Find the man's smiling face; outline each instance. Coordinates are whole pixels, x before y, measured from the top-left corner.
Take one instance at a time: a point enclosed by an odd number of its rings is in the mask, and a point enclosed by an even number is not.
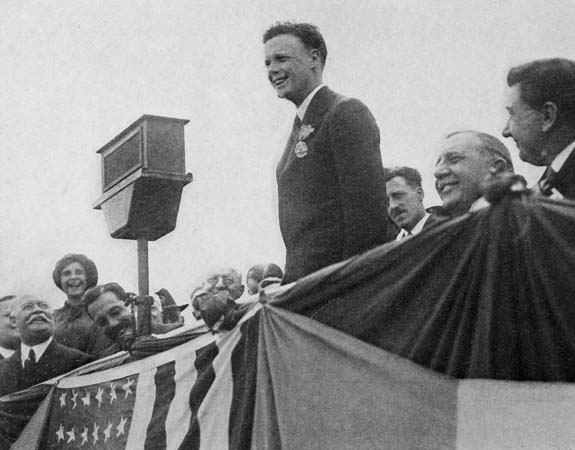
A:
[[[265,63],[268,73],[268,78],[280,98],[285,98],[293,102],[296,106],[300,105],[307,96],[321,81],[319,54],[316,50],[307,49],[300,39],[290,34],[282,34],[269,39],[265,44]]]
[[[474,201],[481,197],[484,182],[490,174],[491,163],[492,159],[488,153],[480,148],[481,142],[477,137],[469,133],[458,133],[446,139],[441,147],[434,171],[436,189],[446,210],[452,213],[460,213],[467,212]]]

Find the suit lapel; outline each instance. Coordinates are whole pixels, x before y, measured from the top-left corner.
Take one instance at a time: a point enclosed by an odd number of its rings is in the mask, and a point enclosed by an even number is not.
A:
[[[569,156],[561,168],[559,172],[556,173],[553,184],[557,189],[560,193],[566,197],[572,198],[575,194],[575,149]]]
[[[23,368],[22,370],[21,350],[19,349],[6,361],[9,365],[9,369],[6,373],[6,379],[3,384],[7,387],[9,392],[15,392],[19,390],[19,380],[21,380]]]
[[[309,105],[301,125],[309,125],[317,131],[321,125],[324,117],[330,106],[333,100],[333,92],[329,88],[324,86],[315,95]],[[284,173],[298,157],[295,156],[294,147],[298,140],[298,132],[292,129],[292,134],[291,134],[278,167],[278,176]]]

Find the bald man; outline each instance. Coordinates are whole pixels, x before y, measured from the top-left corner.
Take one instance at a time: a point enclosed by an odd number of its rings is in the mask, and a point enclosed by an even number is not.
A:
[[[458,216],[469,212],[475,202],[482,198],[485,188],[499,178],[506,175],[513,175],[514,170],[509,151],[501,141],[492,135],[473,130],[466,130],[449,134],[442,143],[434,172],[436,189],[442,201],[442,205],[445,213],[452,217]]]

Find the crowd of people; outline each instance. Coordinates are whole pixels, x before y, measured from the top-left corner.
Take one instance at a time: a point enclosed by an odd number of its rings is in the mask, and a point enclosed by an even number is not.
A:
[[[98,284],[98,271],[95,263],[84,254],[68,254],[57,262],[53,272],[54,283],[65,293],[66,299],[63,307],[53,310],[46,300],[38,296],[26,295],[8,295],[0,298],[0,396],[22,390],[93,361],[129,348],[137,336],[138,330],[136,309],[132,308],[137,296],[114,282]],[[160,289],[150,297],[151,333],[157,335],[165,334],[181,327],[185,321],[182,311],[193,305],[195,318],[203,320],[211,331],[231,328],[249,307],[248,303],[243,304],[236,303],[245,292],[240,271],[231,267],[210,269],[198,287],[193,290],[189,303],[177,304],[167,288]],[[246,274],[246,296],[252,296],[271,283],[280,283],[284,272],[274,263],[255,264]]]
[[[390,241],[404,239],[422,232],[443,220],[489,206],[491,189],[528,192],[557,199],[575,199],[575,61],[557,58],[534,61],[511,69],[507,79],[509,89],[506,107],[510,116],[501,135],[515,140],[522,161],[547,168],[539,182],[529,190],[523,177],[515,174],[509,150],[497,137],[475,130],[462,130],[449,134],[443,140],[434,169],[435,186],[443,205],[425,209],[421,175],[415,168],[403,167],[384,169],[378,127],[372,114],[362,102],[333,92],[321,80],[327,56],[327,47],[317,27],[309,24],[279,23],[264,33],[265,59],[269,80],[279,97],[291,101],[298,108],[293,128],[277,168],[280,227],[286,248],[285,274],[277,264],[256,264],[247,272],[244,286],[240,271],[230,266],[209,271],[185,304],[178,305],[167,289],[162,288],[153,295],[151,328],[153,334],[164,334],[181,327],[184,322],[182,311],[191,304],[195,318],[203,320],[211,331],[232,328],[248,307],[239,301],[247,287],[246,295],[256,295],[260,289],[275,283],[287,284],[326,266]],[[44,299],[34,296],[4,296],[0,301],[0,396],[22,389],[127,347],[136,335],[137,326],[131,305],[135,296],[116,283],[98,284],[98,271],[94,262],[82,254],[69,254],[57,262],[53,271],[54,282],[66,295],[64,306],[53,311]]]

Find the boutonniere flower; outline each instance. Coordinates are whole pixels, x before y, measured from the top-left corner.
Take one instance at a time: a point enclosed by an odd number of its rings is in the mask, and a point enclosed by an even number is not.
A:
[[[312,134],[315,129],[309,124],[301,125],[298,135],[298,140],[294,149],[295,155],[299,158],[305,157],[308,153],[308,149],[307,145],[304,141]]]
[[[303,141],[308,138],[315,129],[310,125],[309,124],[306,124],[302,125],[299,131],[298,137],[298,141]]]

